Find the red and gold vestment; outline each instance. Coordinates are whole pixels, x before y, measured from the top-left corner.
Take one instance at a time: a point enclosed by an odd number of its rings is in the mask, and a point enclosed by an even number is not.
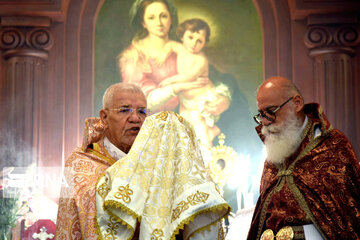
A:
[[[300,226],[313,223],[324,239],[360,239],[360,173],[359,164],[352,146],[346,136],[337,129],[333,129],[318,104],[305,104],[304,111],[308,118],[308,122],[303,133],[301,146],[292,156],[288,157],[282,167],[277,167],[272,163],[265,161],[261,182],[259,199],[256,206],[248,236],[248,240],[260,239],[261,234],[267,229],[277,232],[282,228],[288,226]],[[256,128],[260,133],[261,126]],[[319,132],[318,136],[315,132]]]
[[[75,240],[87,239],[85,240],[97,239],[95,220],[96,210],[95,196],[96,194],[96,183],[100,175],[104,173],[107,168],[112,165],[115,161],[104,147],[102,134],[103,128],[98,118],[90,118],[86,120],[86,125],[84,137],[83,146],[76,149],[68,158],[65,164],[65,176],[68,186],[62,188],[59,203],[56,232],[55,239],[70,240]]]

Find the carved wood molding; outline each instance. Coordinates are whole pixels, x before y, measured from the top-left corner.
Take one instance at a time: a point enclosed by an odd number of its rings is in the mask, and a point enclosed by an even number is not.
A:
[[[311,49],[310,56],[315,56],[320,54],[329,53],[344,53],[352,56],[356,53],[354,48],[359,44],[360,40],[360,32],[358,26],[354,25],[347,25],[315,25],[309,26],[305,35],[304,41],[306,46]]]
[[[0,5],[3,4],[9,5],[16,4],[23,4],[30,5],[53,4],[57,1],[53,0],[0,0]]]
[[[308,25],[304,37],[304,43],[310,49],[309,56],[313,58],[313,89],[315,98],[326,110],[327,116],[334,126],[344,132],[353,141],[356,139],[351,128],[356,121],[355,117],[352,113],[356,107],[354,103],[356,89],[352,88],[355,80],[353,76],[354,71],[352,62],[352,58],[357,54],[357,47],[360,41],[360,34],[359,25],[357,19],[346,14],[336,17],[332,14],[319,15],[309,16],[307,20]]]
[[[12,27],[18,27],[23,26],[23,27],[27,26],[34,27],[50,27],[51,23],[51,21],[49,17],[34,16],[2,16],[1,19],[0,26],[7,27],[11,26]]]
[[[329,14],[349,12],[349,13],[360,10],[360,1],[356,0],[287,0],[288,2],[292,20],[299,20],[304,19],[311,14]]]
[[[9,16],[38,16],[49,17],[53,21],[59,22],[63,22],[66,18],[66,14],[68,9],[69,4],[71,0],[0,0],[0,17]]]
[[[262,26],[264,55],[264,79],[274,76],[280,75],[292,79],[292,66],[291,47],[292,43],[291,38],[291,27],[290,16],[288,10],[289,6],[287,0],[252,0],[258,12]]]
[[[13,56],[31,56],[46,59],[48,55],[47,51],[50,50],[54,42],[53,37],[50,31],[46,28],[25,28],[21,27],[17,28],[13,27],[9,27],[0,29],[0,48],[4,50],[3,56],[5,59],[9,58]]]

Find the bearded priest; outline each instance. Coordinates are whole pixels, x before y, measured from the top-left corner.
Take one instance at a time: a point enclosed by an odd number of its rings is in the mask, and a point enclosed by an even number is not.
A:
[[[267,156],[262,175],[260,189],[260,195],[253,215],[252,222],[248,235],[248,240],[264,239],[360,239],[360,173],[359,164],[352,146],[346,136],[338,130],[332,127],[319,105],[314,103],[304,104],[303,96],[291,81],[283,77],[272,77],[261,84],[257,93],[258,114],[254,116],[254,120],[259,124],[256,129],[265,145]]]

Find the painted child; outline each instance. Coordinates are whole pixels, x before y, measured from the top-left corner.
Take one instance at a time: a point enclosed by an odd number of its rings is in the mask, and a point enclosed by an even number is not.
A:
[[[208,79],[209,67],[207,58],[202,51],[209,39],[210,35],[210,29],[208,24],[200,19],[195,18],[184,21],[177,29],[177,34],[183,44],[173,44],[173,49],[177,54],[177,75],[170,77],[161,82],[160,86],[165,86],[177,83],[178,84],[187,84],[194,81],[208,81],[203,87],[182,91],[180,95],[180,102],[179,113],[189,121],[195,128],[196,133],[202,144],[211,148],[213,139],[220,133],[220,129],[215,124],[215,122],[218,117],[205,111],[204,109],[205,103],[216,100],[216,94],[221,94],[221,91],[228,91],[227,87],[223,84],[215,88],[212,82]]]

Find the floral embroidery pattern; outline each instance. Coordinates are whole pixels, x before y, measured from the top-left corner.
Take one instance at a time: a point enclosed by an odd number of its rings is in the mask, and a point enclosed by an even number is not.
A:
[[[154,229],[154,231],[152,233],[151,240],[163,240],[164,234],[162,230],[158,229]]]
[[[205,203],[209,197],[209,194],[202,192],[197,191],[196,193],[191,195],[187,197],[187,201],[181,201],[178,205],[173,211],[172,215],[172,219],[171,222],[175,221],[181,214],[182,213],[189,208],[189,204],[190,205],[194,206],[200,203]]]
[[[184,118],[180,115],[175,113],[175,114],[177,117],[179,121],[179,122],[184,123]]]
[[[86,173],[91,172],[93,171],[93,167],[91,163],[86,161],[81,160],[76,163],[74,163],[74,171],[79,172]]]
[[[97,191],[100,196],[101,196],[104,200],[107,195],[110,189],[109,188],[107,184],[108,183],[104,183],[99,186]]]
[[[170,111],[162,111],[164,112],[160,112],[156,117],[156,119],[160,119],[164,121],[166,121],[167,118],[169,114],[172,115],[176,116],[180,123],[183,123],[184,122],[184,118],[178,114],[174,112]]]
[[[156,116],[156,119],[160,119],[164,121],[166,121],[167,118],[169,113],[168,111],[164,111],[160,113]]]
[[[119,192],[116,192],[114,196],[115,196],[115,198],[123,200],[126,204],[127,203],[131,202],[131,197],[129,196],[133,194],[133,190],[129,188],[129,184],[128,183],[125,187],[123,186],[118,187]]]

